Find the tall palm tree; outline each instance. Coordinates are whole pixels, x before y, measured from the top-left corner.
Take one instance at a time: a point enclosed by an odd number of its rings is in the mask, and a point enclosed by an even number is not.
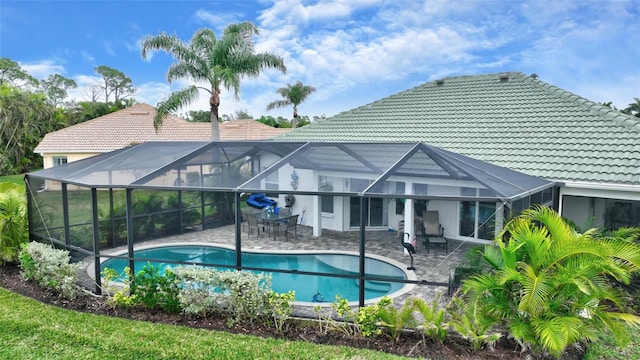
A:
[[[219,140],[218,112],[220,101],[221,86],[234,93],[235,99],[239,99],[240,81],[243,76],[256,77],[266,68],[274,68],[286,74],[286,68],[281,57],[268,53],[255,53],[253,36],[259,34],[258,28],[249,22],[228,25],[224,30],[222,36],[218,39],[212,30],[204,28],[195,32],[188,44],[174,36],[163,33],[156,36],[148,36],[142,42],[142,56],[145,60],[150,50],[162,50],[173,55],[177,62],[169,67],[166,76],[169,83],[178,79],[188,79],[198,82],[209,82],[209,88],[193,85],[181,90],[174,92],[165,100],[159,103],[157,113],[154,119],[154,127],[158,130],[166,116],[184,106],[189,104],[197,98],[199,89],[207,91],[210,95],[210,103],[212,134],[212,140]]]
[[[293,105],[293,115],[292,128],[295,128],[298,115],[297,106],[301,103],[311,94],[316,91],[315,87],[304,85],[301,81],[297,81],[294,85],[289,84],[285,87],[277,89],[277,93],[281,95],[284,99],[282,100],[277,100],[269,103],[266,110],[269,111],[275,108],[281,108]]]

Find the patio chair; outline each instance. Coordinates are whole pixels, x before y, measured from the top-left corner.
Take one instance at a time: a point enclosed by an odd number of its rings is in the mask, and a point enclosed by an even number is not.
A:
[[[283,230],[285,234],[286,239],[288,240],[289,232],[293,230],[294,237],[297,241],[297,226],[299,214],[294,215],[290,216],[287,219],[282,222],[278,223],[277,231],[279,232],[280,228],[283,228]]]
[[[248,221],[249,221],[249,217],[252,217],[252,213],[255,212],[251,209],[253,208],[243,207],[245,208],[241,208],[241,223],[242,231],[246,231],[249,232]]]
[[[424,244],[428,254],[431,246],[434,245],[442,246],[446,254],[448,254],[448,240],[443,236],[444,229],[439,221],[439,211],[423,211],[423,228],[425,239]]]
[[[247,222],[247,232],[249,236],[249,238],[255,229],[256,234],[256,238],[259,237],[260,233],[260,227],[263,226],[254,215],[249,212],[243,212],[243,214],[246,218]]]

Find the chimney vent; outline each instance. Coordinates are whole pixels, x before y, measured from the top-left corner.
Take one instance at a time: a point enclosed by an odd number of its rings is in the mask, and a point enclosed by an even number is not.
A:
[[[509,73],[501,73],[500,72],[499,77],[500,82],[507,82],[509,78]]]
[[[442,86],[444,83],[444,79],[440,79],[436,80],[436,86]]]

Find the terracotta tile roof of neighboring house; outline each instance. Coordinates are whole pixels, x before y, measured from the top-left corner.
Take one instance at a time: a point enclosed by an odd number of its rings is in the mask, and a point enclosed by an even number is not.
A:
[[[358,141],[419,141],[529,174],[557,180],[628,184],[640,185],[640,120],[585,99],[532,77],[516,72],[471,76],[450,77],[442,80],[430,82],[298,129],[290,133],[279,136],[275,140]]]
[[[40,153],[62,152],[66,153],[95,152],[106,152],[122,148],[132,144],[150,141],[207,141],[211,139],[211,123],[192,123],[175,116],[169,116],[163,123],[163,125],[156,134],[153,125],[153,118],[157,109],[147,104],[136,104],[131,107],[47,134],[33,152]],[[254,120],[236,120],[220,124],[220,134],[221,140],[256,140],[269,139],[292,129],[275,128],[265,125]]]

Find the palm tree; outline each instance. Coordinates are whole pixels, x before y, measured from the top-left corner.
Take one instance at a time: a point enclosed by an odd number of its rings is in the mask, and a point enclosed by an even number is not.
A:
[[[292,128],[296,128],[296,122],[298,115],[297,110],[297,106],[301,103],[311,94],[316,91],[315,87],[304,85],[301,81],[297,81],[293,86],[287,83],[287,87],[279,88],[277,91],[285,100],[277,100],[272,102],[268,105],[266,110],[269,111],[275,108],[281,108],[293,105],[293,115]]]
[[[628,295],[618,287],[614,286],[613,282],[629,283],[632,275],[640,270],[640,245],[634,242],[640,235],[640,228],[628,228],[620,230],[609,236],[604,236],[595,228],[580,234],[554,211],[544,206],[527,210],[508,223],[493,244],[485,247],[484,258],[491,267],[491,271],[473,276],[463,282],[462,289],[466,303],[477,310],[475,315],[484,319],[505,325],[511,335],[523,348],[558,356],[570,345],[576,342],[595,340],[609,331],[621,344],[629,338],[623,323],[636,327],[640,326],[640,317],[632,314],[627,308]]]
[[[286,68],[281,57],[268,53],[255,53],[255,47],[253,41],[253,36],[259,34],[258,28],[250,22],[241,23],[228,25],[224,30],[222,36],[218,39],[212,30],[204,28],[195,32],[190,42],[186,43],[174,36],[163,33],[156,36],[148,36],[142,42],[142,57],[146,60],[147,52],[153,50],[162,50],[173,55],[177,62],[171,65],[168,70],[166,76],[169,83],[178,79],[189,79],[195,81],[208,82],[209,88],[193,85],[181,90],[174,92],[165,100],[159,103],[157,113],[154,119],[154,127],[158,130],[167,115],[189,104],[197,98],[200,88],[210,93],[210,117],[212,129],[212,140],[219,140],[218,113],[220,102],[221,85],[234,93],[235,99],[239,99],[240,81],[243,76],[256,77],[266,68],[274,68],[286,74]]]
[[[634,103],[629,104],[629,106],[621,111],[623,113],[634,116],[639,117],[640,117],[640,98],[634,98]]]

